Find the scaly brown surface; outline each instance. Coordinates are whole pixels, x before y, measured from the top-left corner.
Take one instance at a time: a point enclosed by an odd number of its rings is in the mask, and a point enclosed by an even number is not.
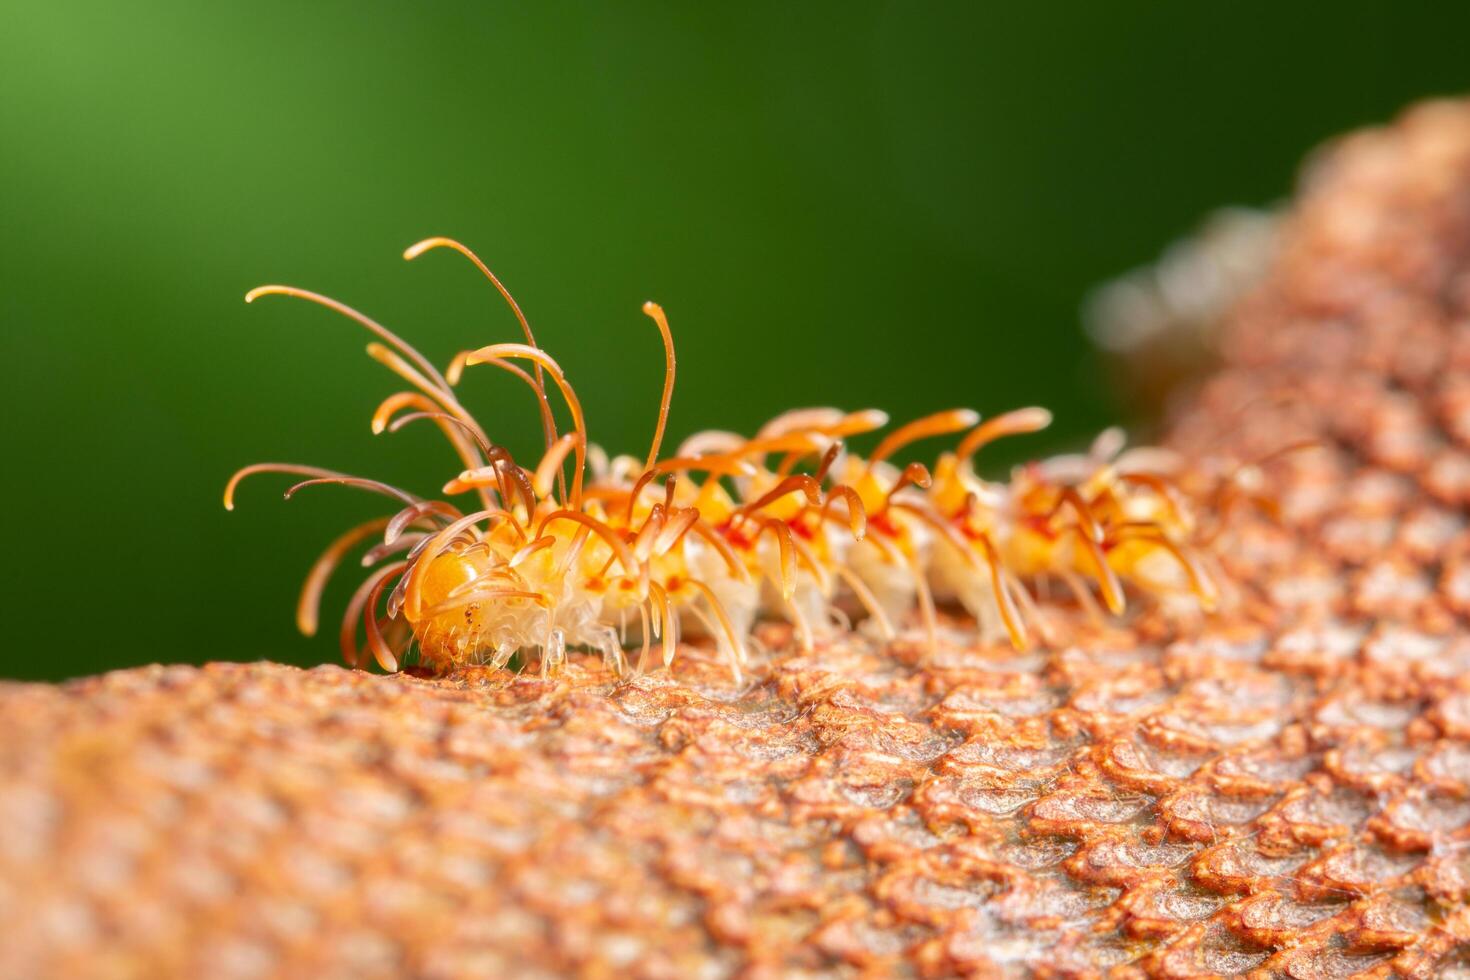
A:
[[[1415,109],[1391,127],[1348,137],[1312,162],[1267,281],[1240,305],[1227,329],[1228,363],[1178,417],[1170,443],[1249,456],[1310,436],[1329,446],[1273,465],[1286,521],[1245,524],[1227,554],[1243,595],[1231,614],[1182,624],[1148,613],[1102,631],[1062,609],[1052,615],[1065,644],[1024,655],[967,645],[951,630],[938,657],[845,637],[806,656],[778,653],[738,692],[692,649],[674,673],[618,684],[585,662],[550,680],[474,671],[436,681],[259,664],[132,670],[59,686],[0,687],[0,974],[7,976],[506,976],[1071,975],[1470,975],[1470,633],[1470,534],[1470,104],[1441,103]]]

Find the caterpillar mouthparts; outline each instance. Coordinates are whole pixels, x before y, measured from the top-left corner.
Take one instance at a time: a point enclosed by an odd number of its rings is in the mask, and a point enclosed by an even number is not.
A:
[[[319,484],[343,484],[387,496],[399,505],[394,513],[353,527],[332,541],[308,573],[297,608],[297,627],[308,636],[317,632],[322,589],[346,555],[370,542],[361,563],[372,570],[349,600],[340,631],[341,654],[351,666],[397,670],[412,657],[434,671],[472,662],[506,666],[516,654],[538,654],[542,673],[558,668],[570,647],[593,651],[618,675],[647,670],[654,655],[667,667],[678,650],[680,629],[692,623],[710,636],[737,684],[748,659],[747,641],[758,616],[786,618],[807,650],[849,610],[885,639],[894,639],[917,615],[932,650],[938,639],[937,601],[955,601],[976,620],[980,639],[1025,649],[1047,629],[1028,583],[1062,582],[1080,607],[1096,618],[1124,616],[1130,595],[1185,598],[1209,613],[1229,594],[1213,550],[1235,505],[1252,504],[1270,510],[1275,503],[1246,484],[1254,466],[1240,467],[1206,493],[1189,494],[1172,478],[1172,460],[1159,450],[1124,450],[1121,432],[1108,429],[1086,454],[1048,458],[1016,468],[1008,481],[985,481],[974,470],[975,454],[997,439],[1039,432],[1052,422],[1045,408],[1024,407],[983,421],[971,409],[946,409],[888,432],[866,459],[847,448],[846,440],[886,426],[883,411],[804,407],[775,417],[751,438],[720,431],[700,432],[660,459],[677,368],[672,333],[662,307],[650,301],[642,309],[660,331],[666,366],[655,431],[646,459],[607,455],[589,441],[582,406],[559,363],[537,344],[527,319],[506,287],[468,247],[438,236],[407,248],[406,260],[437,248],[451,248],[472,261],[501,294],[522,328],[525,343],[498,343],[459,353],[442,372],[392,331],[349,306],[308,290],[271,284],[251,290],[245,301],[279,294],[311,301],[347,317],[376,335],[367,352],[410,386],[382,401],[371,419],[376,434],[425,420],[439,427],[463,467],[441,492],[474,500],[467,506],[421,497],[385,483],[311,466],[261,462],[235,472],[223,492],[228,510],[244,477],[265,472],[303,477],[285,495]],[[529,387],[536,403],[546,448],[533,470],[520,466],[461,404],[454,392],[467,367],[498,367]],[[964,434],[930,466],[891,464],[891,456],[916,441]],[[548,391],[548,378],[571,416],[571,431],[559,433]],[[629,659],[629,625],[636,626],[641,649]]]

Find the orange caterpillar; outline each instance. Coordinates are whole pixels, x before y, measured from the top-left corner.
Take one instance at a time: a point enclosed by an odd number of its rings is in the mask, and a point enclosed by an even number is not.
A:
[[[518,652],[538,653],[543,672],[557,668],[570,646],[595,651],[616,673],[647,669],[655,640],[664,666],[676,653],[681,625],[695,624],[713,638],[733,677],[740,678],[753,625],[762,613],[788,619],[805,649],[849,609],[862,614],[883,638],[894,637],[917,605],[932,646],[937,635],[936,599],[955,599],[976,617],[984,640],[1005,639],[1023,650],[1039,617],[1023,579],[1060,578],[1095,612],[1094,585],[1110,614],[1123,613],[1126,587],[1152,594],[1184,594],[1209,610],[1219,596],[1184,497],[1144,450],[1125,457],[1109,433],[1084,457],[1058,457],[1018,469],[1009,483],[982,480],[972,467],[974,454],[998,437],[1038,431],[1051,421],[1044,409],[1021,409],[984,422],[966,408],[941,412],[894,429],[866,459],[846,450],[844,439],[884,427],[888,417],[878,410],[799,409],[776,417],[751,438],[714,430],[691,436],[669,459],[659,459],[677,368],[672,336],[662,308],[644,304],[664,343],[666,371],[653,440],[646,458],[608,457],[588,441],[582,406],[559,364],[539,346],[516,301],[484,263],[458,241],[432,237],[407,249],[405,259],[445,246],[473,261],[505,299],[521,326],[525,342],[495,344],[459,354],[442,373],[402,339],[364,314],[319,294],[287,286],[260,286],[245,297],[286,294],[342,313],[376,335],[367,352],[410,385],[382,402],[372,418],[374,432],[393,431],[420,419],[437,425],[459,458],[462,471],[442,488],[447,496],[473,495],[470,506],[423,498],[380,482],[308,466],[266,462],[238,470],[224,489],[227,510],[243,477],[269,471],[304,477],[285,496],[311,484],[344,484],[383,494],[399,503],[396,513],[352,528],[331,543],[306,578],[296,616],[302,633],[315,634],[322,588],[348,552],[373,540],[361,563],[374,568],[348,602],[339,637],[346,662],[397,670],[412,649],[429,669],[464,663],[506,664]],[[522,468],[463,407],[454,392],[466,367],[494,365],[528,386],[537,404],[546,449],[533,469]],[[893,454],[919,439],[966,433],[934,466],[890,464]],[[572,430],[560,435],[548,392],[553,387],[565,404]],[[636,629],[641,648],[632,664],[626,650],[630,627]]]

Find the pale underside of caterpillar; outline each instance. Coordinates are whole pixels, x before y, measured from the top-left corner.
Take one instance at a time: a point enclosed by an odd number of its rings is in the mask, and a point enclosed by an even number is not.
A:
[[[1095,618],[1123,615],[1131,597],[1207,611],[1231,600],[1230,587],[1211,552],[1235,503],[1271,504],[1253,487],[1257,467],[1238,467],[1206,491],[1186,492],[1173,478],[1177,462],[1161,449],[1124,449],[1120,432],[1108,429],[1085,454],[1052,457],[1015,468],[1004,482],[981,478],[972,463],[978,450],[998,438],[1040,431],[1051,421],[1045,409],[1023,408],[985,420],[966,408],[942,411],[891,430],[865,458],[847,449],[846,440],[887,425],[883,411],[804,408],[777,415],[751,438],[720,430],[693,434],[668,458],[659,457],[675,381],[674,343],[664,311],[651,301],[642,307],[662,336],[667,365],[655,432],[647,458],[610,457],[589,441],[581,405],[559,363],[538,346],[520,306],[485,264],[458,241],[432,237],[407,249],[406,259],[443,246],[461,252],[494,284],[518,320],[526,342],[494,344],[458,354],[443,372],[387,328],[335,300],[291,286],[262,286],[246,296],[291,295],[333,309],[377,335],[367,352],[411,386],[386,398],[372,417],[373,432],[394,431],[416,420],[438,425],[463,467],[442,491],[474,501],[463,506],[322,468],[278,463],[247,465],[229,480],[223,500],[231,510],[236,487],[247,475],[271,471],[304,477],[285,494],[319,483],[346,484],[386,495],[402,505],[395,513],[351,528],[331,543],[308,574],[296,612],[301,632],[315,634],[322,591],[335,568],[356,548],[368,546],[361,563],[372,570],[348,602],[339,639],[348,664],[396,670],[413,657],[428,670],[475,662],[506,666],[516,654],[537,655],[542,671],[556,670],[570,648],[594,651],[619,675],[673,661],[682,627],[706,634],[738,682],[758,616],[782,617],[807,649],[837,625],[854,623],[889,640],[912,628],[934,643],[937,603],[956,603],[974,618],[980,643],[1009,643],[1019,650],[1048,637],[1031,588],[1059,582],[1072,602]],[[534,469],[519,466],[462,405],[454,391],[466,366],[495,365],[527,385],[539,412],[546,450]],[[919,439],[960,436],[933,466],[892,464],[892,456]],[[560,435],[548,388],[558,389],[572,426]]]

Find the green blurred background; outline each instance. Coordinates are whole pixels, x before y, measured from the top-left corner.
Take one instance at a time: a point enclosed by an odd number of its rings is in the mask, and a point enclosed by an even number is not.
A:
[[[376,500],[331,487],[281,503],[282,478],[246,484],[237,513],[220,509],[220,489],[234,467],[263,458],[318,463],[432,490],[456,469],[431,428],[374,438],[366,418],[396,382],[363,354],[366,333],[320,309],[280,298],[245,307],[241,295],[259,282],[287,282],[328,292],[392,324],[439,362],[466,346],[516,338],[514,322],[473,268],[448,252],[405,264],[398,252],[421,236],[449,233],[477,247],[515,292],[582,394],[594,441],[641,453],[650,432],[662,370],[658,343],[638,304],[655,297],[670,311],[681,358],[671,437],[709,426],[747,430],[793,404],[883,405],[899,419],[959,403],[990,412],[1029,402],[1058,411],[1053,444],[1075,443],[1120,415],[1103,369],[1079,330],[1078,303],[1089,286],[1149,259],[1217,204],[1271,202],[1288,194],[1297,161],[1323,137],[1388,116],[1414,98],[1467,88],[1470,4],[1101,4],[1049,5],[765,4],[213,3],[8,0],[0,11],[0,343],[5,365],[3,510],[8,554],[0,676],[53,679],[146,662],[268,658],[306,664],[336,658],[333,632],[308,642],[292,632],[294,593],[315,551],[349,522],[380,511]],[[537,444],[534,412],[508,377],[472,374],[468,398],[496,439],[525,454]],[[328,597],[324,622],[334,625],[352,570]]]

